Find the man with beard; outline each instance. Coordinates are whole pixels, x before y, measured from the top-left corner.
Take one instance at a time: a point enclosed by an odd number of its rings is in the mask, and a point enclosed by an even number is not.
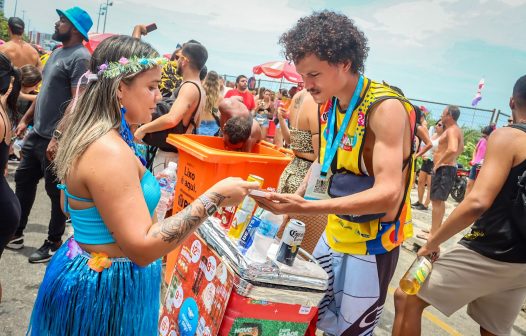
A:
[[[61,208],[60,193],[56,186],[58,182],[50,164],[57,147],[57,141],[60,137],[60,133],[56,128],[70,102],[75,96],[76,90],[82,76],[87,71],[90,57],[88,50],[82,44],[83,40],[88,40],[88,32],[92,25],[92,21],[88,13],[79,7],[74,7],[64,11],[56,10],[60,18],[55,24],[55,32],[52,39],[62,42],[63,46],[52,53],[43,71],[43,80],[40,92],[35,103],[28,110],[20,122],[16,130],[17,136],[21,136],[25,133],[27,126],[32,119],[34,124],[33,130],[26,139],[22,151],[22,159],[15,174],[16,193],[21,205],[21,217],[18,229],[8,247],[18,249],[23,247],[23,234],[34,201],[39,180],[44,176],[46,192],[51,200],[51,215],[48,232],[48,237],[42,246],[29,257],[29,262],[34,263],[47,262],[61,245],[61,238],[65,230],[65,222],[66,218]]]
[[[236,79],[236,85],[235,89],[229,91],[225,94],[225,98],[229,98],[234,96],[238,96],[242,97],[244,104],[248,109],[253,115],[255,108],[255,103],[254,98],[252,94],[248,89],[248,84],[247,77],[243,75],[239,75]]]
[[[27,64],[36,66],[36,67],[40,68],[41,64],[38,52],[28,43],[23,40],[25,25],[23,20],[17,17],[11,17],[8,21],[8,32],[11,40],[1,46],[0,47],[0,52],[4,53],[11,61],[15,67],[19,68]]]
[[[142,140],[147,134],[162,131],[169,129],[174,129],[173,133],[178,134],[195,133],[196,125],[199,125],[199,117],[206,101],[206,94],[201,84],[199,75],[207,60],[208,56],[206,48],[197,41],[192,40],[189,42],[185,43],[177,56],[177,75],[182,76],[183,82],[172,96],[175,100],[169,112],[148,123],[143,125],[136,130],[134,135],[137,140]],[[155,173],[165,168],[170,161],[177,162],[178,156],[174,149],[173,153],[162,150],[158,150],[154,160],[153,169]]]

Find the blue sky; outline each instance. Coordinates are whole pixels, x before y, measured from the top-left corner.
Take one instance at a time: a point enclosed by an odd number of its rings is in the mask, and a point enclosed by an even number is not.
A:
[[[410,1],[376,0],[365,1],[281,0],[249,1],[176,0],[113,0],[114,5],[109,9],[106,31],[129,34],[135,24],[156,22],[159,29],[144,38],[162,53],[172,52],[177,43],[193,38],[203,43],[209,51],[208,69],[224,74],[250,74],[254,65],[283,58],[280,47],[277,43],[279,36],[299,19],[315,10],[330,9],[344,13],[353,19],[369,40],[370,51],[365,70],[366,75],[376,80],[384,80],[402,88],[408,97],[461,105],[470,105],[480,79],[485,77],[486,85],[483,91],[483,98],[478,107],[488,109],[497,108],[509,114],[508,102],[513,85],[518,78],[526,73],[526,0],[462,0]],[[94,32],[97,24],[97,12],[101,1],[89,0],[60,0],[50,1],[18,0],[17,16],[22,16],[23,9],[26,21],[31,20],[30,28],[52,33],[56,17],[55,8],[67,8],[78,5],[87,10],[94,20]],[[474,119],[486,120],[488,114],[462,110],[465,123]],[[5,6],[6,17],[12,16],[15,1],[7,0]],[[440,113],[441,107],[428,104],[434,114]]]

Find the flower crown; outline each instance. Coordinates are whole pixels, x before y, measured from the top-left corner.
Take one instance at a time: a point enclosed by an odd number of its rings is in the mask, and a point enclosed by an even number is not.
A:
[[[164,65],[167,61],[165,57],[148,58],[133,56],[130,59],[123,57],[120,58],[118,62],[106,62],[98,66],[98,71],[97,75],[100,77],[109,78],[109,79],[118,77],[119,75],[129,73],[134,73],[159,65]]]

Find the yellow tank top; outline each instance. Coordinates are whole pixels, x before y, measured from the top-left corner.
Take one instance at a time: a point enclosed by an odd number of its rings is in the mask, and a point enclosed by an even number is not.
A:
[[[337,252],[351,254],[382,254],[390,251],[401,244],[404,240],[412,235],[412,222],[410,202],[410,183],[413,177],[414,171],[413,167],[414,161],[411,152],[410,165],[410,172],[405,185],[403,202],[400,206],[397,220],[390,222],[382,222],[378,219],[363,223],[356,223],[341,218],[334,214],[328,215],[328,223],[325,232],[329,246]],[[397,99],[402,103],[410,118],[411,127],[414,131],[415,119],[415,114],[412,106],[408,100],[387,86],[364,77],[364,83],[360,98],[350,120],[346,131],[341,141],[335,156],[336,162],[336,169],[350,172],[356,175],[367,175],[361,163],[368,112],[379,103],[387,99]],[[327,124],[327,117],[332,107],[332,99],[319,106],[320,120],[320,164],[323,164],[328,129]],[[337,129],[345,117],[345,111],[341,112],[337,106],[336,113]]]

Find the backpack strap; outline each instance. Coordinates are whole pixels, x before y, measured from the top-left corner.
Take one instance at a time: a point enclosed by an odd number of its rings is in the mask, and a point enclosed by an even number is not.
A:
[[[518,124],[514,124],[506,126],[507,127],[509,127],[521,130],[525,132],[526,132],[526,124],[522,123]]]
[[[181,88],[184,84],[189,83],[195,85],[198,90],[199,94],[198,104],[193,112],[189,123],[186,127],[186,134],[196,134],[196,115],[199,110],[201,103],[202,94],[201,89],[198,84],[192,81],[186,81],[181,84]],[[192,126],[191,130],[190,131],[190,126]],[[184,127],[184,122],[183,125]]]

